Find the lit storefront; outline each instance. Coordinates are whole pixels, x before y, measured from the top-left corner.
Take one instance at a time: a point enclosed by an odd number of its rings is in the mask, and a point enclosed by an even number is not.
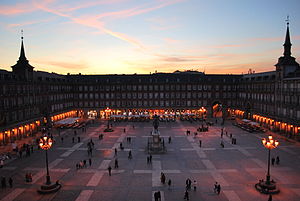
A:
[[[156,115],[163,118],[168,118],[170,117],[175,118],[183,116],[188,116],[198,118],[206,118],[207,112],[206,108],[202,107],[197,110],[195,109],[191,110],[187,109],[175,110],[177,109],[112,109],[107,107],[106,109],[103,109],[99,111],[99,118],[102,119],[108,119],[111,117],[139,117],[137,116],[144,117],[148,117],[152,118],[155,114]]]
[[[293,125],[289,123],[281,121],[264,116],[256,114],[253,114],[252,116],[252,120],[256,122],[261,126],[275,132],[285,133],[286,134],[290,137],[300,138],[300,126],[298,125]],[[228,111],[229,111],[231,115],[235,115],[240,118],[244,118],[244,111],[240,110],[229,109]]]

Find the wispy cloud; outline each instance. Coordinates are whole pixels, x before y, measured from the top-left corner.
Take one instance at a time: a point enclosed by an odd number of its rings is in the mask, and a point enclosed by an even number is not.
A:
[[[42,23],[51,21],[55,18],[52,17],[52,18],[37,20],[29,21],[22,23],[12,24],[8,24],[7,26],[8,28],[21,27],[28,26],[30,25]]]
[[[55,8],[51,7],[48,1],[44,2],[45,1],[34,1],[34,6],[39,9],[68,19],[77,24],[85,26],[94,28],[100,31],[127,42],[140,48],[145,50],[146,48],[144,44],[138,40],[132,37],[120,32],[113,31],[105,27],[102,18],[106,17],[115,18],[122,18],[134,16],[142,14],[156,10],[164,7],[170,5],[183,1],[184,0],[170,0],[166,1],[159,1],[159,4],[147,8],[148,4],[133,8],[114,12],[103,13],[99,15],[79,16],[74,16],[65,12],[85,7],[91,6],[93,3],[95,4],[98,2],[95,2],[89,4],[85,4],[81,6],[77,6],[69,8],[65,5],[58,10]],[[114,1],[117,2],[119,1]]]
[[[42,60],[32,60],[33,63],[38,63],[36,64],[42,65],[40,66],[47,69],[50,66],[54,66],[60,68],[72,70],[78,70],[85,69],[89,68],[89,66],[86,62],[82,61],[67,62],[65,61],[56,61],[50,60],[52,61]]]

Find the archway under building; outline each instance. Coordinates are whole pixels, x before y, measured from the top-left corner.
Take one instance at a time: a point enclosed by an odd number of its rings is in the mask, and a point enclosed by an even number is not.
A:
[[[252,119],[252,115],[251,110],[252,106],[251,108],[251,103],[250,102],[246,102],[245,105],[245,112],[243,116],[243,118],[248,119]]]
[[[219,101],[214,101],[212,105],[212,116],[215,118],[222,118],[223,116],[223,106],[221,102]]]

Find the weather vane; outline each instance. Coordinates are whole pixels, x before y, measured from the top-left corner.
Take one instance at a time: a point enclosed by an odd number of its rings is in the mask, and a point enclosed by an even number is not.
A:
[[[21,38],[23,41],[23,28],[21,31]]]

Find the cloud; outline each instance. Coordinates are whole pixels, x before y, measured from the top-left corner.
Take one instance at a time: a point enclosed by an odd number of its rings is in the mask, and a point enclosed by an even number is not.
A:
[[[40,65],[42,65],[42,67],[47,69],[48,66],[53,66],[66,69],[74,70],[78,70],[85,69],[89,68],[89,67],[86,62],[82,61],[74,62],[56,61],[49,61],[41,60],[43,61],[37,60],[36,60],[31,61]]]
[[[97,19],[106,18],[104,17],[119,18],[123,18],[130,17],[138,15],[147,13],[164,7],[181,2],[186,1],[184,0],[167,0],[163,1],[159,1],[159,4],[155,5],[152,5],[152,3],[145,4],[141,6],[139,6],[132,8],[124,10],[111,12],[107,12],[96,16]]]
[[[65,5],[60,11],[51,7],[48,2],[34,1],[34,6],[39,9],[68,19],[75,23],[85,26],[94,28],[100,31],[127,42],[142,49],[146,49],[145,45],[136,39],[127,35],[123,33],[113,31],[105,27],[103,21],[100,21],[101,18],[106,17],[122,18],[127,17],[138,15],[152,11],[172,4],[183,1],[181,0],[168,0],[161,3],[152,7],[143,8],[139,7],[134,8],[115,12],[109,12],[98,15],[94,15],[79,17],[75,17],[63,11],[69,10],[73,10],[75,7],[71,8],[67,9]],[[80,8],[91,5],[81,6]],[[79,7],[76,7],[78,10]]]
[[[8,24],[7,26],[8,28],[21,27],[27,26],[35,24],[39,24],[40,23],[52,21],[54,18],[47,18],[49,19],[38,20],[28,21],[23,23],[13,24]]]
[[[32,12],[36,10],[36,8],[32,7],[31,4],[25,3],[18,3],[20,4],[12,5],[4,5],[0,6],[0,15],[17,15],[21,14],[28,13]]]

